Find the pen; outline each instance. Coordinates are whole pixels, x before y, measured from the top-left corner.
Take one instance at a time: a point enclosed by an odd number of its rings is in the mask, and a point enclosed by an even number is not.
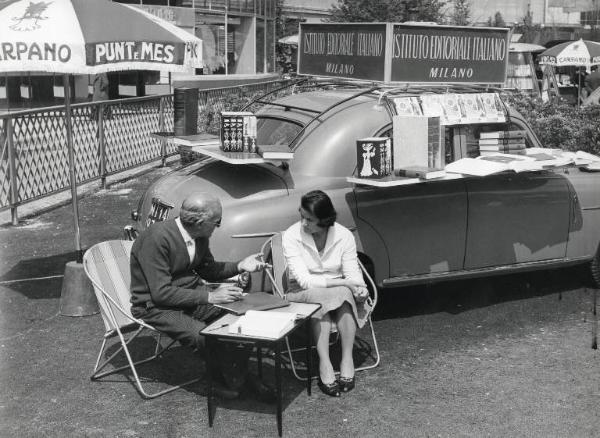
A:
[[[206,330],[209,332],[225,327],[229,325],[229,323],[226,323],[222,324],[216,327],[210,328],[212,329]]]

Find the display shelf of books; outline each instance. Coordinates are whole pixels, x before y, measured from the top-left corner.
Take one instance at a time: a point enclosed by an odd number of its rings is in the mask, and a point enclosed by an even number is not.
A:
[[[418,184],[452,180],[463,178],[461,174],[445,173],[445,176],[427,179],[416,177],[415,178],[398,176],[395,174],[389,175],[385,177],[377,179],[372,179],[353,177],[347,177],[346,180],[350,183],[358,185],[383,188],[388,187],[393,187],[397,186]]]
[[[257,119],[251,112],[221,112],[221,127],[219,136],[205,133],[186,136],[173,136],[173,141],[187,153],[199,156],[204,156],[235,165],[242,165],[268,163],[293,159],[293,154],[286,145],[257,145]]]
[[[480,134],[478,141],[479,153],[477,157],[463,157],[444,166],[445,145],[441,138],[439,117],[410,114],[403,114],[394,117],[393,124],[394,143],[388,137],[375,137],[358,139],[356,144],[357,160],[356,174],[345,179],[352,184],[381,188],[458,179],[466,177],[484,177],[506,172],[516,173],[541,171],[571,166],[578,166],[584,170],[591,171],[600,170],[600,157],[580,151],[574,152],[545,148],[526,148],[525,132],[520,130],[484,132]]]
[[[442,95],[434,94],[424,94],[420,96],[393,98],[397,114],[407,116],[416,116],[439,117],[441,125],[463,125],[493,122],[505,122],[506,118],[497,93],[447,93]]]

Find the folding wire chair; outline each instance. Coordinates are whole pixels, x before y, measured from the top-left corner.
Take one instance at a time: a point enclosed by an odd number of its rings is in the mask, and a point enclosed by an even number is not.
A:
[[[197,382],[200,378],[193,379],[154,393],[149,393],[143,388],[136,366],[149,362],[159,357],[176,343],[172,339],[165,348],[161,343],[161,333],[145,322],[132,316],[130,310],[130,270],[129,263],[132,241],[118,240],[112,240],[99,243],[88,249],[84,255],[83,262],[84,270],[93,285],[96,296],[100,306],[101,314],[105,327],[105,331],[100,351],[97,358],[91,380],[97,380],[103,377],[128,369],[132,371],[137,389],[144,398],[151,399],[170,392],[187,385]],[[151,332],[156,342],[153,354],[141,360],[133,361],[129,348],[130,343],[142,333],[147,331]],[[102,371],[123,350],[129,364],[123,366]],[[109,340],[117,336],[121,346],[107,358],[101,361]]]
[[[261,255],[264,261],[268,263],[268,267],[264,271],[271,285],[273,292],[285,299],[287,286],[288,272],[283,253],[281,233],[276,233],[263,244],[261,248]],[[380,355],[375,332],[371,316],[376,306],[378,299],[378,291],[375,283],[362,262],[358,259],[358,263],[369,290],[369,295],[368,299],[371,309],[367,320],[373,345],[371,353],[372,363],[356,367],[354,371],[361,371],[371,369],[377,367],[380,362]],[[287,351],[292,371],[295,377],[300,380],[306,381],[307,376],[301,376],[298,372],[293,356],[296,351],[304,351],[304,348],[292,348],[289,338],[286,338]],[[332,344],[338,341],[339,337],[335,323],[333,322],[331,334],[335,335]],[[313,378],[316,376],[309,376]]]

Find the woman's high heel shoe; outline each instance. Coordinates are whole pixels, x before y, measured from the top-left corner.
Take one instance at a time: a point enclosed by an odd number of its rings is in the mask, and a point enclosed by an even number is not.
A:
[[[344,377],[340,377],[339,382],[339,387],[341,392],[348,392],[355,388],[355,377],[348,378]]]
[[[323,383],[319,377],[318,382],[318,386],[321,391],[327,395],[334,397],[339,397],[340,395],[340,389],[339,385],[337,381],[332,382],[334,383],[327,384]]]

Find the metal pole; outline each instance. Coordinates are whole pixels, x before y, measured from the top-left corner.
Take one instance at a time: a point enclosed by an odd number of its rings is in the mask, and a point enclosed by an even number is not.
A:
[[[81,249],[79,222],[78,208],[77,187],[73,139],[71,111],[70,101],[71,97],[69,75],[64,73],[63,78],[63,83],[65,99],[65,122],[67,134],[67,142],[69,165],[69,171],[71,191],[73,212],[74,228],[74,238],[77,261],[78,263],[82,263],[83,259],[83,253]]]
[[[16,183],[17,185],[16,163],[14,146],[13,135],[12,118],[10,117],[5,120],[5,128],[9,163],[10,191],[11,224],[17,226],[19,221],[17,208],[18,198]]]
[[[97,121],[98,137],[100,157],[100,166],[101,186],[102,190],[106,188],[106,178],[107,174],[106,165],[106,150],[104,134],[104,112],[105,108],[104,104],[101,104],[96,107],[97,111]]]
[[[225,73],[226,77],[229,73],[228,68],[228,10],[227,6],[226,6],[224,18],[225,22],[224,29],[225,34],[224,37],[225,66]]]
[[[165,111],[163,98],[159,98],[159,131],[164,133],[165,129],[165,118],[164,111]],[[161,148],[160,152],[161,156],[161,167],[166,167],[166,161],[167,147],[166,149],[167,142],[165,138],[161,138]]]

